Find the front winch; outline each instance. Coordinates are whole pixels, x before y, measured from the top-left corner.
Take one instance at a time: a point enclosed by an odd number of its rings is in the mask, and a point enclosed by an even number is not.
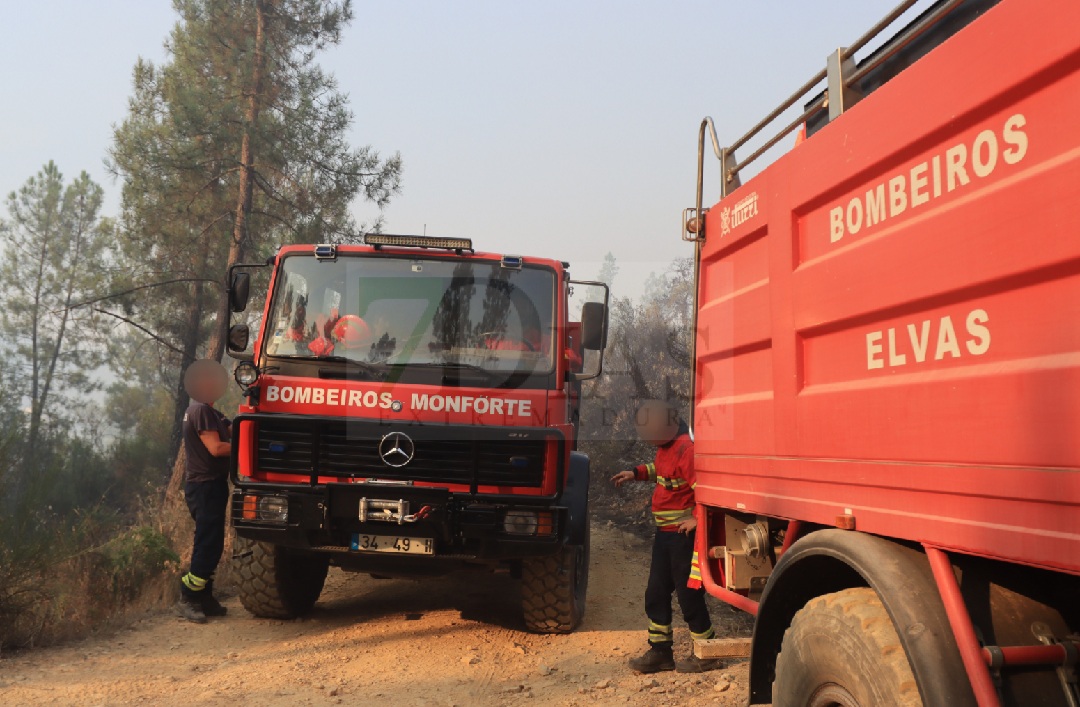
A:
[[[429,506],[424,506],[415,514],[409,515],[409,502],[403,499],[395,501],[362,497],[359,502],[359,519],[361,523],[372,521],[395,523],[399,525],[406,523],[414,523],[428,515],[431,510]]]

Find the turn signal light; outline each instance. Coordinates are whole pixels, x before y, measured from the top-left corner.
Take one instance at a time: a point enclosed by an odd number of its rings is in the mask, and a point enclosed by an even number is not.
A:
[[[242,514],[243,519],[248,520],[256,520],[256,507],[257,497],[249,495],[243,497]]]

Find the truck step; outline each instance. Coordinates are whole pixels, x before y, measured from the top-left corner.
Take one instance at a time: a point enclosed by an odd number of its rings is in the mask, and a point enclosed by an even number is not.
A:
[[[715,638],[694,641],[694,655],[701,659],[734,658],[749,658],[751,650],[751,638]]]

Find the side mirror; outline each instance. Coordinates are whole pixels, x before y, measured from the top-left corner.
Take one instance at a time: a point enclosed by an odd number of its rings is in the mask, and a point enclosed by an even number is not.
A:
[[[240,353],[246,351],[249,342],[250,334],[249,328],[247,324],[240,323],[232,326],[228,331],[227,346],[230,352]]]
[[[229,299],[232,312],[243,312],[246,308],[249,300],[250,284],[250,274],[246,272],[235,272],[232,277],[229,290]]]
[[[596,302],[586,302],[582,307],[581,328],[581,336],[582,346],[584,350],[603,351],[606,347],[607,321],[607,309],[604,303]]]

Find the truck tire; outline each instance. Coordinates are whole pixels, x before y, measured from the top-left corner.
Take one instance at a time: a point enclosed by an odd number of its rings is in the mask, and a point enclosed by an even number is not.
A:
[[[922,707],[923,703],[915,679],[892,621],[874,590],[865,586],[816,597],[796,613],[784,636],[776,665],[776,675],[773,687],[773,703],[775,707]]]
[[[289,619],[309,612],[317,600],[323,588],[329,565],[329,558],[312,555],[291,554],[284,548],[267,543],[253,541],[238,537],[235,540],[235,556],[237,581],[241,603],[253,615],[264,618]]]
[[[522,601],[524,618],[527,630],[538,633],[561,634],[570,633],[580,625],[585,613],[589,569],[590,537],[587,529],[583,545],[566,545],[555,555],[525,559],[522,568]]]

